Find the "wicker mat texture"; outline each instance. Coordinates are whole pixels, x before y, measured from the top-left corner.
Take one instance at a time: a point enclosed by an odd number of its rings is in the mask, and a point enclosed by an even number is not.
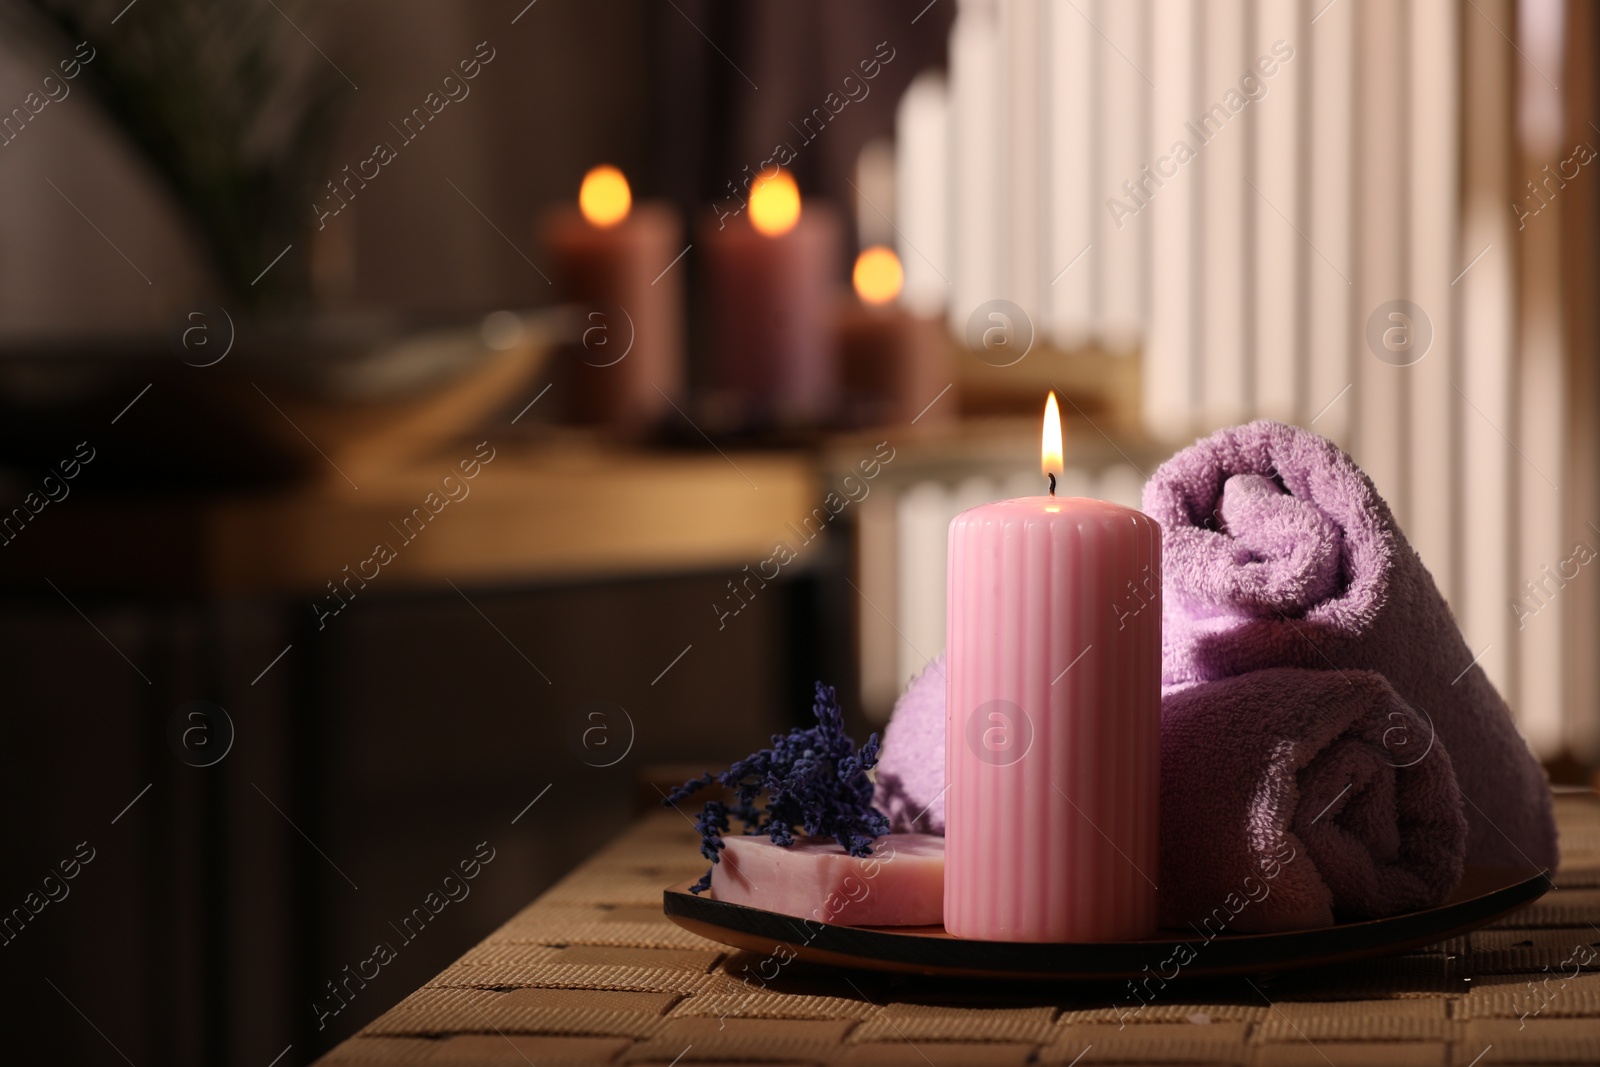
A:
[[[566,1064],[858,1064],[876,1067],[962,1067],[969,1064],[1236,1064],[1379,1065],[1600,1064],[1600,797],[1565,792],[1556,798],[1563,860],[1554,892],[1491,927],[1402,956],[1285,976],[1172,983],[1142,1008],[1123,982],[1092,985],[939,980],[820,969],[728,949],[677,928],[661,915],[661,890],[703,871],[692,827],[678,812],[655,812],[572,873],[442,973],[319,1061],[325,1067],[385,1064],[555,1066]]]

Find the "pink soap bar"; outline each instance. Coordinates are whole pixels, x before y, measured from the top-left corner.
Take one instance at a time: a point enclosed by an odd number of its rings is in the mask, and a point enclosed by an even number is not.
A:
[[[869,857],[851,857],[831,838],[797,838],[791,847],[776,846],[767,836],[727,836],[719,862],[712,868],[712,892],[715,899],[822,922],[856,926],[917,926],[942,924],[944,893],[944,838],[914,833],[879,836]]]

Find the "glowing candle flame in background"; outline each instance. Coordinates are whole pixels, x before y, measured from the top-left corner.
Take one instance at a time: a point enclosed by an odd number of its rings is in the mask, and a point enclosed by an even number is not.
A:
[[[750,220],[756,230],[767,237],[778,237],[792,230],[798,222],[801,212],[800,194],[793,178],[786,172],[780,169],[770,176],[759,175],[751,187],[749,205]]]
[[[893,251],[883,246],[873,246],[862,251],[856,261],[853,273],[853,284],[856,292],[862,301],[871,305],[884,305],[895,299],[902,290],[904,275],[899,258]]]
[[[626,218],[631,208],[631,190],[625,177],[616,167],[609,165],[599,165],[587,172],[581,184],[579,198],[580,211],[591,224],[604,228],[615,225]]]
[[[1054,474],[1059,477],[1064,471],[1064,455],[1061,419],[1057,399],[1052,390],[1048,396],[1044,412],[1041,453],[1041,472],[1047,476]]]

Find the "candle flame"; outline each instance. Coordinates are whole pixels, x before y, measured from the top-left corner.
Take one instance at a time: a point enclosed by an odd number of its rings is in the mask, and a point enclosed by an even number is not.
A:
[[[580,210],[586,220],[592,224],[603,228],[613,226],[626,218],[631,208],[631,190],[625,177],[618,168],[610,165],[599,165],[588,171],[581,184],[579,198]]]
[[[1055,393],[1051,391],[1048,396],[1044,412],[1041,454],[1041,471],[1045,476],[1062,475],[1064,468],[1064,453],[1061,418]]]
[[[904,276],[900,260],[892,250],[883,246],[873,246],[861,252],[856,261],[853,273],[853,285],[860,299],[869,304],[882,305],[894,300],[901,292]]]
[[[749,206],[751,223],[757,231],[768,237],[778,237],[790,231],[797,225],[801,212],[801,200],[796,182],[787,172],[775,168],[773,174],[759,174],[750,188]]]

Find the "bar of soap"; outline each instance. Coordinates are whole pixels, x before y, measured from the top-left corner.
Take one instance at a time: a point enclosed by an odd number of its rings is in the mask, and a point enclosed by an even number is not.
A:
[[[889,834],[877,839],[870,857],[851,857],[831,838],[798,837],[790,847],[777,846],[766,836],[728,836],[712,875],[712,892],[715,899],[821,922],[855,926],[917,926],[942,924],[944,895],[944,837],[927,834]]]

